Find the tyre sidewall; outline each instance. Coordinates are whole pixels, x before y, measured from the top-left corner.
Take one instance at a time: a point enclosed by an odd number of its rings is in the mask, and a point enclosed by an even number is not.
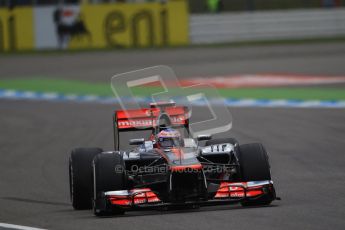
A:
[[[70,190],[70,194],[72,205],[75,209],[79,210],[86,209],[91,209],[92,207],[93,188],[92,167],[92,162],[94,157],[102,152],[103,150],[99,148],[75,148],[71,153],[69,161],[69,168]]]

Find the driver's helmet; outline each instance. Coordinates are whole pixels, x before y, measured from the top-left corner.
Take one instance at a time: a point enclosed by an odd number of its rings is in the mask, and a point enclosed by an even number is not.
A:
[[[157,145],[163,148],[170,148],[180,146],[182,146],[183,143],[181,135],[177,130],[169,128],[168,128],[161,131],[157,134]]]

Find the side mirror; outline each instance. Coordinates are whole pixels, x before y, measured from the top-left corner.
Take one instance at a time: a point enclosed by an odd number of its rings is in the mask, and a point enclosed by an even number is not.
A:
[[[130,139],[129,142],[130,145],[140,145],[145,143],[145,139],[143,138],[139,138],[141,139]]]
[[[197,138],[198,141],[203,141],[212,139],[212,136],[210,135],[198,135]]]

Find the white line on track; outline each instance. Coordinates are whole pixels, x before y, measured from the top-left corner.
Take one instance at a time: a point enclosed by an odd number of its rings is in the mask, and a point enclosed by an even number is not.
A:
[[[46,230],[44,229],[31,227],[18,225],[4,223],[0,223],[0,229],[3,228],[8,229],[12,229],[27,230]]]

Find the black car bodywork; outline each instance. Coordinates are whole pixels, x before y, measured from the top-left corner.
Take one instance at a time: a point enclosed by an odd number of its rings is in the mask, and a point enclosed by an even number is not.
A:
[[[168,127],[183,128],[188,132],[189,121],[187,115],[187,107],[178,107],[168,103],[138,111],[117,111],[114,115],[114,135],[115,151],[105,152],[99,148],[89,149],[75,149],[72,153],[70,159],[70,188],[73,207],[77,209],[84,209],[93,208],[95,215],[104,215],[121,214],[129,210],[135,210],[148,208],[177,207],[196,207],[206,205],[219,205],[239,202],[243,205],[269,205],[276,197],[275,190],[271,179],[270,168],[266,151],[262,145],[257,143],[241,145],[233,138],[211,139],[210,135],[201,135],[195,139],[187,137],[182,145],[169,148],[156,147],[155,136],[159,131]],[[124,131],[130,131],[140,129],[145,130],[152,130],[151,136],[146,139],[133,139],[129,142],[135,146],[131,150],[119,150],[121,140],[120,133]],[[206,141],[203,147],[199,144]]]

